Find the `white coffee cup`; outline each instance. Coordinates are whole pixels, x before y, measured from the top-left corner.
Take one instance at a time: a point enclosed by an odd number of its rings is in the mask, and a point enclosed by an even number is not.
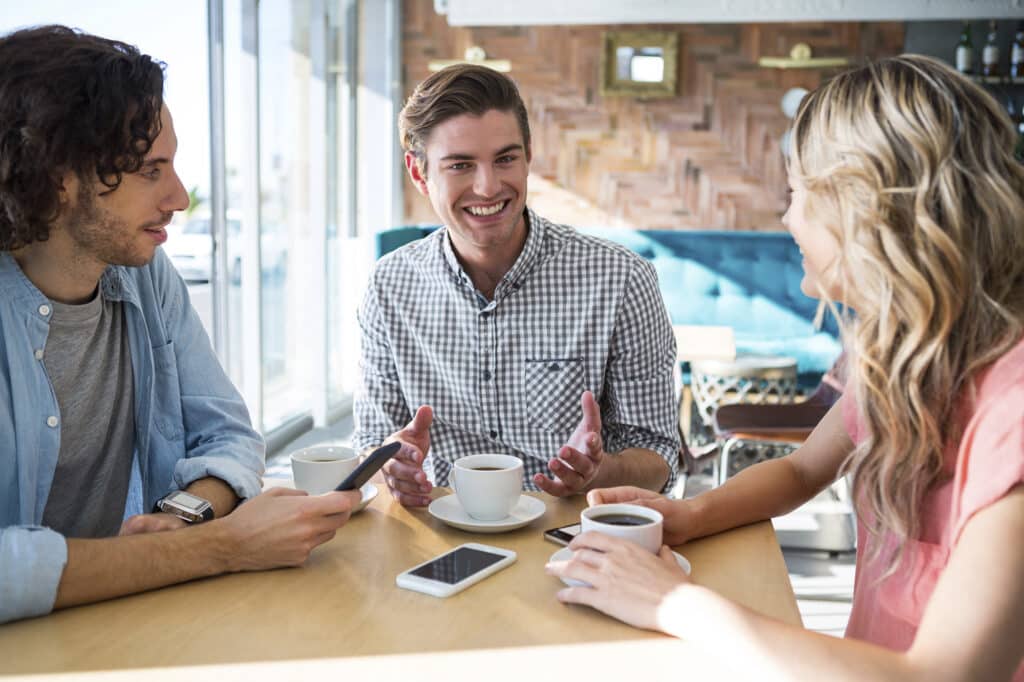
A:
[[[450,475],[450,485],[454,489],[460,503],[469,516],[482,521],[496,521],[506,518],[518,501],[522,492],[523,472],[523,462],[518,457],[500,454],[479,454],[464,457],[456,460]]]
[[[312,495],[318,495],[332,490],[359,465],[359,453],[350,447],[340,446],[315,446],[299,450],[291,454],[292,471],[296,489],[304,490]]]
[[[660,512],[643,506],[630,504],[604,504],[586,508],[581,514],[582,532],[593,531],[628,540],[639,545],[651,553],[658,553],[662,545],[663,535],[663,517]],[[634,520],[628,525],[624,522],[628,519]]]

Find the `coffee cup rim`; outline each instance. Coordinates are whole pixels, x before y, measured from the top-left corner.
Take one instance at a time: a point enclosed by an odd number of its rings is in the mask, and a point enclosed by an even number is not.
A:
[[[483,474],[494,474],[509,471],[513,471],[523,468],[523,461],[517,457],[503,453],[477,453],[454,460],[453,467],[463,471],[477,471]],[[510,460],[515,460],[515,462],[509,466],[498,469],[494,471],[479,471],[466,461],[479,457],[496,457],[507,458]]]
[[[291,453],[290,458],[292,462],[301,462],[306,464],[323,465],[350,461],[359,457],[359,453],[353,448],[349,446],[310,446]],[[344,456],[324,456],[333,451],[337,455],[346,455]],[[314,457],[319,457],[319,459],[311,459]],[[314,454],[319,452],[324,454]]]
[[[612,526],[594,518],[594,514],[619,514],[641,516],[649,520],[650,524],[635,527],[643,527],[650,525],[663,523],[664,519],[663,515],[656,510],[644,506],[625,503],[607,503],[586,508],[581,513],[581,519],[585,518],[590,523],[600,526]]]

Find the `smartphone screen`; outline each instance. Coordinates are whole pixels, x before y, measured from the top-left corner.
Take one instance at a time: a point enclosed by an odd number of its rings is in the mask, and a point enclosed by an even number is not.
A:
[[[412,575],[448,584],[455,584],[484,569],[502,560],[506,556],[465,547],[459,547],[454,551],[444,555],[408,573]]]

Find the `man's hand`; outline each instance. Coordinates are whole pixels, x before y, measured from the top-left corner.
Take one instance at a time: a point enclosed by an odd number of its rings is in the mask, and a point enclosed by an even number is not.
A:
[[[387,439],[384,444],[398,441],[402,444],[401,449],[383,468],[384,479],[393,497],[405,506],[427,506],[431,501],[429,496],[432,486],[423,470],[423,463],[430,448],[430,439],[429,430],[432,420],[432,408],[428,406],[420,406],[410,424]]]
[[[566,445],[559,450],[558,457],[549,461],[549,469],[554,477],[549,477],[543,474],[535,474],[532,481],[542,490],[554,496],[561,497],[584,492],[597,476],[605,455],[601,433],[602,427],[599,405],[590,390],[582,394],[581,403],[584,415]]]
[[[309,496],[306,492],[282,487],[275,487],[241,504],[235,511],[223,518],[207,523],[212,526],[216,523],[226,535],[224,546],[228,570],[235,571],[261,570],[302,564],[314,548],[334,537],[337,530],[348,521],[352,510],[357,506],[361,498],[360,491],[331,492],[316,496]]]
[[[190,525],[184,520],[171,514],[163,512],[135,515],[124,520],[118,535],[123,536],[179,529]]]

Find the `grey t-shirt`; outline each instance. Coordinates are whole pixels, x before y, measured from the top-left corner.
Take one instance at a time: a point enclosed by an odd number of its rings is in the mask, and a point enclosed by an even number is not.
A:
[[[43,524],[69,537],[84,538],[117,535],[122,521],[130,479],[135,437],[133,373],[123,303],[104,300],[98,289],[92,301],[81,305],[69,305],[52,302],[53,312],[43,358],[60,409],[61,435],[58,461],[43,517]]]

